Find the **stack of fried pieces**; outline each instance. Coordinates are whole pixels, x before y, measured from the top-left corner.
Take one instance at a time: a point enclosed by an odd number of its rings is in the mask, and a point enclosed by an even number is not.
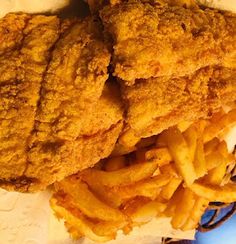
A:
[[[134,150],[139,139],[158,134],[169,127],[186,121],[191,122],[201,118],[208,118],[224,105],[232,105],[236,100],[236,14],[203,8],[194,3],[188,4],[184,1],[165,1],[131,0],[106,4],[94,1],[88,2],[94,15],[83,19],[60,19],[55,16],[20,14],[9,14],[0,20],[0,186],[6,189],[28,192],[44,189],[50,184],[78,171],[92,166],[101,159],[105,158],[122,147],[125,152]]]

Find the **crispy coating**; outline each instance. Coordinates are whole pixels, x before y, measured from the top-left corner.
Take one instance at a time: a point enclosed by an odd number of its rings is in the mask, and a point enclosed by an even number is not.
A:
[[[0,111],[0,179],[11,179],[23,174],[26,165],[27,157],[26,153],[28,146],[28,142],[30,134],[34,126],[34,119],[39,98],[40,85],[42,81],[47,65],[49,58],[49,51],[52,46],[58,37],[58,30],[59,22],[56,17],[36,16],[32,16],[24,14],[20,15],[9,14],[4,18],[0,20]]]
[[[136,79],[146,79],[154,77],[169,76],[177,77],[192,74],[199,69],[211,65],[220,65],[230,67],[235,66],[236,32],[236,21],[235,14],[222,13],[216,10],[208,9],[203,10],[199,8],[187,8],[180,6],[171,6],[167,4],[160,5],[151,3],[148,1],[133,0],[113,6],[107,6],[99,13],[104,24],[106,32],[112,36],[114,53],[113,54],[113,61],[114,75],[123,80],[128,85],[134,84]]]
[[[109,84],[111,83],[105,85],[102,95],[98,101],[94,103],[88,115],[84,115],[84,121],[86,125],[81,131],[79,136],[76,139],[70,140],[61,139],[54,136],[45,138],[42,141],[38,141],[34,144],[29,153],[29,161],[30,163],[25,174],[28,178],[38,178],[42,188],[57,180],[62,180],[65,176],[70,175],[88,167],[91,167],[101,159],[110,155],[119,136],[123,126],[123,108],[119,93],[119,90],[115,84]],[[31,185],[31,190],[38,189],[38,185]]]
[[[26,191],[34,191],[42,189],[56,180],[76,172],[82,168],[88,167],[110,154],[119,135],[123,125],[122,119],[123,111],[118,88],[110,84],[105,87],[103,97],[99,99],[102,93],[105,82],[108,78],[107,69],[110,59],[110,55],[101,37],[99,26],[91,17],[83,20],[61,21],[56,16],[24,15],[9,14],[0,21],[0,38],[4,43],[0,43],[0,92],[1,96],[0,103],[0,186],[9,190]],[[112,98],[111,93],[116,94]]]
[[[176,78],[163,77],[144,80],[139,80],[134,86],[123,86],[122,93],[128,105],[127,121],[129,125],[135,132],[138,137],[146,137],[157,134],[171,126],[173,126],[183,121],[194,121],[200,118],[209,116],[221,106],[236,100],[236,69],[217,67],[208,67],[200,69],[192,75]]]

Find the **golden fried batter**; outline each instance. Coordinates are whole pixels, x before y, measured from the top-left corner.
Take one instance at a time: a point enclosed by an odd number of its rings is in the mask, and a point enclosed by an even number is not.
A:
[[[146,137],[157,134],[171,126],[173,126],[183,121],[194,121],[200,118],[210,116],[215,111],[223,105],[235,100],[236,100],[236,70],[219,67],[207,67],[199,70],[192,75],[176,78],[163,77],[144,80],[140,80],[134,85],[130,87],[126,86],[123,87],[123,96],[129,106],[128,105],[127,121],[130,126],[138,137]]]
[[[114,97],[108,96],[111,92],[119,93],[118,89],[110,86],[105,88],[103,97],[99,100],[103,90],[105,82],[108,78],[107,69],[110,59],[110,55],[99,33],[99,27],[91,17],[84,20],[68,21],[63,22],[54,16],[49,17],[43,16],[17,15],[11,14],[2,19],[0,25],[0,39],[7,43],[0,43],[1,64],[0,71],[0,149],[1,153],[0,158],[0,180],[1,186],[11,190],[32,191],[42,189],[56,180],[76,172],[80,169],[90,166],[110,154],[122,128],[122,106],[118,95]]]
[[[114,75],[123,80],[128,85],[134,84],[136,79],[146,79],[154,77],[167,76],[172,76],[177,77],[192,74],[199,69],[211,65],[220,65],[230,67],[235,66],[236,52],[236,21],[235,14],[222,13],[216,10],[209,9],[203,10],[199,8],[187,8],[180,6],[171,6],[167,4],[160,5],[146,1],[133,0],[113,6],[106,6],[100,13],[105,29],[113,38],[113,59]]]
[[[28,144],[29,137],[34,125],[34,121],[39,95],[40,87],[47,65],[49,58],[49,50],[58,38],[59,20],[53,16],[49,17],[45,16],[32,16],[24,14],[20,15],[10,14],[0,20],[0,180],[6,180],[13,179],[22,175],[26,167]]]

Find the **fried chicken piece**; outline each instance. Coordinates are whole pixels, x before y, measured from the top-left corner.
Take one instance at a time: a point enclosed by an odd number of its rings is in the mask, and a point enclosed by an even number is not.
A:
[[[34,126],[34,121],[39,95],[40,87],[49,59],[49,51],[59,36],[58,30],[59,26],[59,20],[54,16],[33,16],[25,14],[18,15],[14,14],[10,14],[0,20],[0,179],[4,182],[22,175],[25,170],[27,159],[28,141]]]
[[[198,69],[212,65],[218,65],[226,67],[235,67],[236,53],[236,15],[222,12],[216,10],[208,9],[203,10],[199,8],[187,8],[180,6],[171,6],[167,4],[160,5],[147,1],[133,0],[113,6],[107,6],[100,12],[100,16],[104,24],[106,32],[110,34],[113,40],[113,61],[114,75],[123,80],[128,85],[134,84],[136,79],[146,79],[154,77],[169,76],[177,77],[192,74]]]
[[[7,99],[1,99],[1,122],[0,126],[1,136],[0,145],[1,157],[0,185],[10,190],[27,191],[35,191],[44,188],[55,181],[75,172],[82,168],[92,165],[111,152],[122,128],[122,115],[119,104],[116,105],[117,100],[108,99],[102,103],[98,102],[103,90],[105,82],[108,78],[107,69],[110,59],[110,55],[103,41],[98,24],[91,18],[73,21],[61,21],[56,17],[21,15],[11,15],[3,20],[0,40],[12,40],[18,43],[2,45],[1,60],[5,73],[1,72],[0,94]],[[14,27],[9,35],[5,23],[11,21],[19,17],[19,28]],[[92,125],[96,125],[104,120],[108,122],[103,123],[103,127],[91,128]],[[113,114],[119,113],[112,118],[101,112],[104,111]],[[100,114],[95,113],[94,109],[99,105]],[[112,104],[110,109],[104,109]],[[96,117],[92,118],[93,113]]]
[[[236,69],[232,69],[214,66],[203,68],[197,71],[192,75],[176,78],[163,77],[137,81],[135,85],[131,86],[123,86],[122,92],[125,100],[128,105],[127,120],[128,125],[137,137],[148,137],[159,133],[171,126],[176,125],[184,121],[195,121],[200,118],[209,116],[223,105],[236,100]]]

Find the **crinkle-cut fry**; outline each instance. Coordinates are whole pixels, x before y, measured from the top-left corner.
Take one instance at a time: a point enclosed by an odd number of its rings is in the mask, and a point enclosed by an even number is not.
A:
[[[221,143],[220,142],[219,138],[215,137],[213,139],[204,144],[204,151],[205,155],[207,155],[211,153],[216,150],[217,146]]]
[[[202,197],[207,199],[210,201],[214,201],[227,203],[231,203],[236,201],[236,185],[232,183],[227,184],[223,186],[218,186],[208,185],[202,182],[195,182],[191,187],[191,189],[194,193],[200,197]]]
[[[190,156],[189,149],[187,143],[182,134],[176,127],[172,127],[167,130],[163,132],[162,133],[166,141],[171,155],[174,160],[177,169],[183,178],[187,186],[190,186],[195,180],[197,178],[193,163]]]
[[[176,177],[172,178],[168,184],[164,186],[163,187],[161,191],[161,194],[160,194],[162,198],[166,200],[170,200],[174,193],[177,189],[181,183],[182,181],[182,179],[178,178],[174,178]]]
[[[126,200],[138,196],[148,197],[152,199],[156,198],[159,192],[158,189],[163,186],[169,183],[172,178],[171,175],[165,174],[161,175],[158,175],[148,179],[140,181],[130,185],[113,187],[111,190],[113,193],[117,195],[121,198]]]
[[[158,166],[159,165],[155,162],[142,162],[144,163],[140,163],[136,164],[120,169],[116,171],[108,172],[100,170],[92,169],[87,169],[81,172],[80,177],[85,181],[98,181],[100,184],[111,187],[115,186],[124,185],[128,185],[141,180],[149,177],[154,173]]]
[[[123,156],[116,156],[118,157],[113,157],[108,159],[105,164],[105,170],[108,171],[115,171],[125,167],[126,165],[126,158]]]
[[[59,215],[71,226],[72,226],[79,231],[82,235],[87,237],[92,240],[96,242],[106,242],[115,238],[115,236],[114,235],[110,236],[100,236],[94,233],[92,229],[93,229],[94,224],[86,219],[81,217],[77,217],[73,215],[70,211],[63,207],[58,204],[56,199],[54,198],[53,197],[50,201],[51,206],[54,211]]]
[[[180,177],[177,171],[176,167],[174,163],[171,163],[164,165],[159,168],[161,173],[164,174],[169,174],[177,178],[178,178]]]
[[[205,158],[206,162],[206,166],[208,171],[217,167],[223,163],[225,162],[225,158],[224,157],[221,153],[217,151],[213,151],[212,153],[208,154]]]
[[[170,163],[168,162],[172,161],[172,157],[169,152],[168,148],[152,148],[145,153],[145,157],[147,161],[154,161],[159,164],[157,165],[160,167],[164,165]]]
[[[73,205],[77,208],[88,217],[107,221],[124,221],[125,217],[122,212],[117,209],[111,207],[106,204],[97,198],[89,189],[86,183],[82,182],[82,181],[71,178],[68,178],[58,183],[58,188],[67,194],[72,198]]]
[[[218,123],[210,123],[205,129],[203,134],[204,136],[204,143],[209,141],[218,135],[224,130],[236,124],[236,109],[234,109],[229,112],[221,117],[217,122]]]
[[[189,152],[191,159],[191,161],[193,161],[195,156],[195,153],[197,145],[198,133],[197,129],[195,125],[191,125],[193,126],[190,126],[187,130],[183,132],[183,135],[187,143],[189,148]]]
[[[195,170],[198,179],[199,178],[203,176],[207,173],[207,168],[205,156],[204,149],[203,141],[202,137],[198,137],[196,145],[196,148],[193,162]]]
[[[135,146],[140,140],[141,138],[135,135],[135,131],[131,129],[129,129],[126,131],[120,136],[119,141],[120,144],[130,148]]]
[[[130,216],[133,222],[138,223],[146,223],[156,217],[166,209],[166,204],[154,200],[145,204],[139,208]]]
[[[178,203],[171,221],[171,223],[174,229],[181,229],[181,228],[186,222],[189,217],[190,212],[194,206],[195,202],[195,197],[192,191],[187,188],[185,188],[181,199]]]
[[[197,197],[196,201],[193,208],[192,209],[189,215],[189,217],[181,229],[181,230],[185,231],[189,230],[193,230],[197,228],[201,220],[201,218],[205,211],[208,206],[209,202],[207,199],[199,197]]]

